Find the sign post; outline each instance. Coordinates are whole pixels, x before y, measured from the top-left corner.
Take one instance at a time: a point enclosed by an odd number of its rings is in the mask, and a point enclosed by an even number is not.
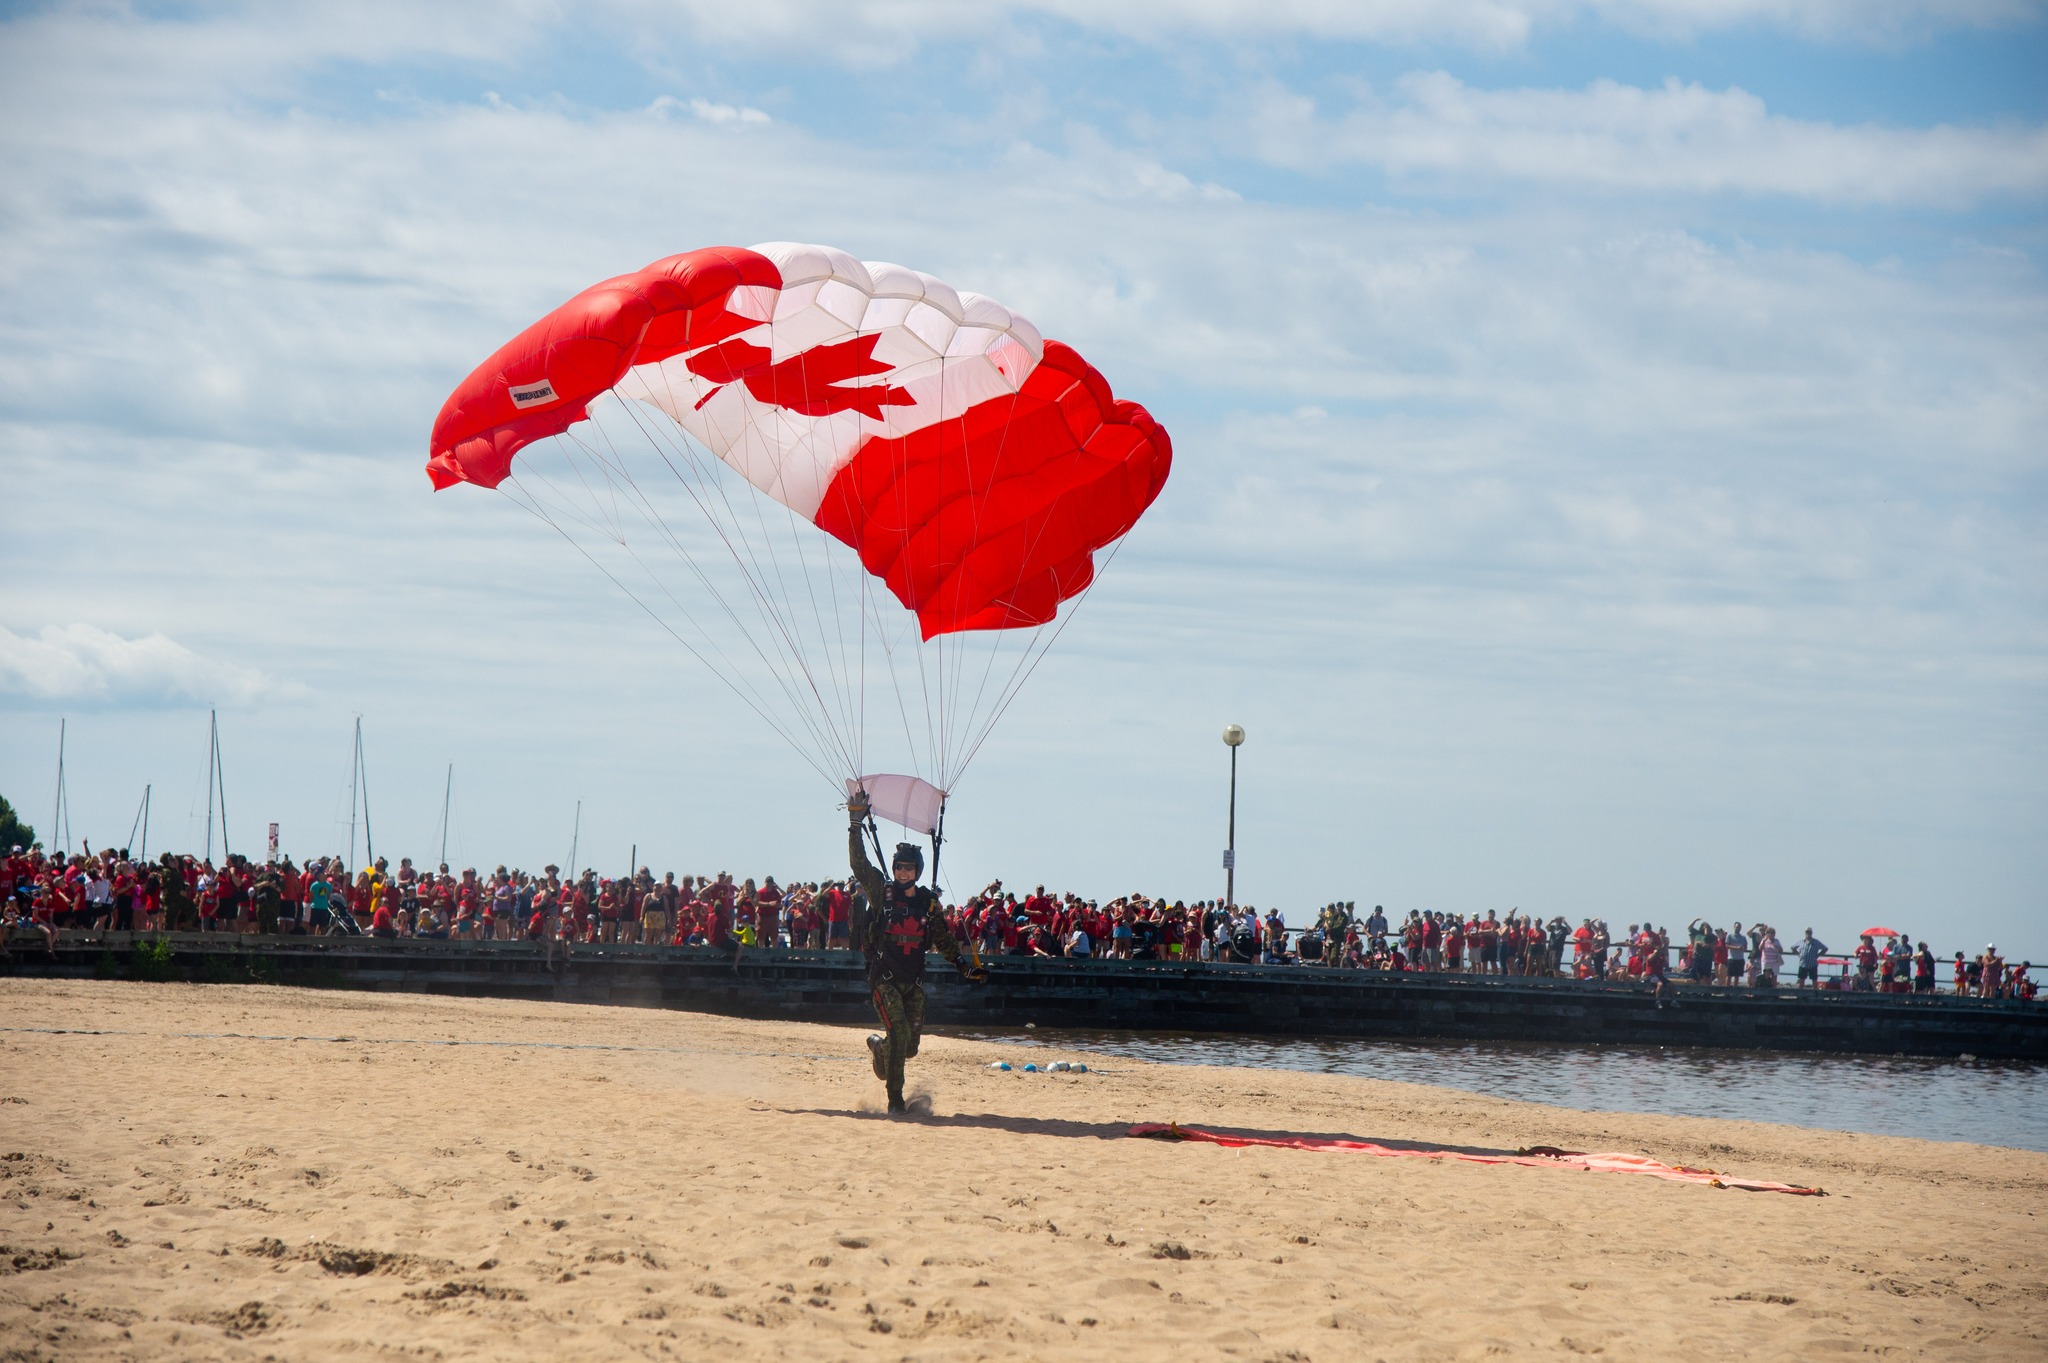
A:
[[[1222,738],[1230,750],[1230,776],[1227,845],[1224,857],[1224,867],[1226,871],[1226,906],[1234,908],[1234,882],[1235,860],[1234,846],[1235,824],[1235,794],[1237,751],[1245,739],[1245,731],[1240,725],[1232,724],[1225,727]]]

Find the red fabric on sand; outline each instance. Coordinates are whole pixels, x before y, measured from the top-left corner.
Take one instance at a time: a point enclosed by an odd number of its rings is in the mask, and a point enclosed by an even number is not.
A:
[[[1453,1159],[1472,1163],[1567,1169],[1589,1172],[1634,1173],[1663,1179],[1745,1190],[1821,1196],[1824,1190],[1780,1183],[1727,1177],[1710,1170],[1668,1165],[1641,1156],[1618,1153],[1576,1153],[1549,1147],[1534,1147],[1515,1153],[1483,1153],[1449,1149],[1395,1148],[1364,1141],[1304,1136],[1256,1136],[1222,1133],[1171,1123],[1150,1123],[1130,1126],[1127,1134],[1134,1136],[1210,1143],[1226,1147],[1258,1146],[1315,1151],[1347,1151],[1381,1156]]]

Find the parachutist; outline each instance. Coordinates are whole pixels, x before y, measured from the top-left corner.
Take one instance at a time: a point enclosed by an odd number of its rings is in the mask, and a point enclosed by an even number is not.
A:
[[[850,866],[865,894],[854,910],[853,943],[865,956],[871,995],[883,1032],[867,1038],[877,1076],[885,1085],[891,1114],[908,1111],[903,1094],[904,1063],[918,1053],[925,1010],[924,976],[926,951],[936,950],[968,979],[979,975],[964,963],[960,948],[946,922],[936,892],[918,883],[923,871],[923,854],[914,843],[898,843],[887,881],[868,858],[861,834],[870,808],[863,792],[848,800]]]

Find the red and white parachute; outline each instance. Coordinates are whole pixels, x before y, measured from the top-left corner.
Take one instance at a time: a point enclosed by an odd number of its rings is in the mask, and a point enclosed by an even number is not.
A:
[[[900,266],[867,262],[819,245],[777,244],[692,251],[590,287],[524,331],[478,367],[448,399],[434,426],[427,470],[437,489],[462,481],[503,490],[562,532],[741,695],[829,779],[864,775],[870,727],[901,735],[905,763],[939,790],[948,792],[1057,632],[1062,606],[1094,582],[1097,552],[1114,547],[1161,491],[1171,464],[1169,437],[1141,406],[1116,399],[1092,366],[1003,305]],[[886,713],[871,727],[870,699]]]

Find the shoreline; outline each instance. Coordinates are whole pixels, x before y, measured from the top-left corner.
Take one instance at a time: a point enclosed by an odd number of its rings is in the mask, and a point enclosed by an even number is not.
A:
[[[1740,1119],[1801,1130],[1849,1132],[2048,1153],[2048,1064],[2033,1060],[1989,1060],[1765,1050],[1738,1052],[1723,1048],[1498,1040],[1344,1037],[1226,1037],[1197,1033],[947,1028],[947,1034],[985,1044],[1077,1052],[1115,1063],[1126,1059],[1165,1065],[1200,1065],[1346,1076],[1484,1094],[1518,1086],[1521,1100],[1570,1111]],[[1912,1101],[1911,1109],[1860,1125],[1773,1114],[1797,1103],[1794,1086],[1809,1098],[1808,1106],[1868,1112]],[[1949,1133],[1948,1113],[1974,1103],[1973,1119],[1984,1122],[1987,1097],[2004,1104],[1989,1120],[1998,1140]],[[1598,1071],[1628,1063],[1708,1069],[1660,1076],[1655,1084],[1639,1073],[1608,1077]],[[1725,1110],[1712,1112],[1660,1100],[1662,1094],[1695,1092],[1704,1081]],[[2030,1081],[2040,1090],[2009,1096],[1985,1091],[1992,1085],[2018,1085]],[[1246,1053],[1242,1060],[1217,1056],[1235,1046]],[[1872,1103],[1870,1085],[1888,1085]],[[1649,1095],[1649,1101],[1628,1102],[1629,1094]],[[2038,1114],[2029,1127],[2019,1113]],[[1605,1089],[1615,1101],[1595,1101]],[[1331,1059],[1348,1052],[1355,1063]]]
[[[495,999],[19,978],[0,982],[8,1024],[70,1031],[0,1033],[5,1237],[18,1271],[0,1277],[0,1343],[80,1359],[434,1354],[448,1359],[717,1358],[1079,1358],[1151,1363],[1186,1357],[1434,1359],[1465,1356],[1771,1358],[1883,1346],[1954,1359],[2039,1357],[2048,1347],[2048,1291],[2034,1250],[2048,1206],[2048,1155],[1702,1118],[1583,1112],[1423,1085],[1283,1071],[1122,1061],[1086,1076],[988,1071],[986,1043],[929,1035],[911,1078],[934,1106],[922,1119],[884,1117],[857,1027]],[[1537,1146],[1630,1153],[1729,1175],[1826,1189],[1821,1199],[1435,1159],[1163,1143],[1127,1137],[1139,1121],[1507,1152]]]

